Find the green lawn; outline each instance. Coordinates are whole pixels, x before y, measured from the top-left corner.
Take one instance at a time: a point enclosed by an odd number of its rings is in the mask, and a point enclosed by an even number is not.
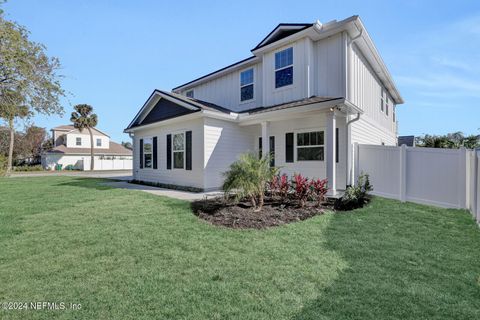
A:
[[[256,319],[480,319],[480,230],[466,211],[440,209],[377,198],[366,208],[348,213],[327,214],[301,222],[263,231],[251,230],[231,230],[212,226],[196,218],[189,209],[189,203],[139,192],[108,188],[101,185],[99,180],[66,177],[0,178],[0,302],[13,301],[29,302],[38,301],[81,303],[81,310],[47,311],[0,311],[0,319]]]

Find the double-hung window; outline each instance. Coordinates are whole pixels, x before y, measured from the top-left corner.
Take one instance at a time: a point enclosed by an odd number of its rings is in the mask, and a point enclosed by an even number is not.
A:
[[[284,50],[275,53],[275,88],[279,88],[293,84],[293,46]]]
[[[143,146],[144,166],[144,168],[152,168],[152,149],[153,151],[152,144],[152,139],[144,139]]]
[[[177,134],[173,134],[173,168],[176,169],[184,169],[185,167],[185,134],[183,133],[175,133]]]
[[[81,146],[82,145],[81,140],[82,142],[82,138],[80,137],[76,137],[76,146]]]
[[[241,102],[251,100],[254,98],[254,70],[255,69],[251,68],[240,73],[240,98]]]
[[[102,145],[102,140],[99,138],[97,138],[96,141],[96,145],[97,147],[101,147]]]
[[[324,161],[324,131],[315,131],[313,132],[307,132],[297,133],[297,161]]]

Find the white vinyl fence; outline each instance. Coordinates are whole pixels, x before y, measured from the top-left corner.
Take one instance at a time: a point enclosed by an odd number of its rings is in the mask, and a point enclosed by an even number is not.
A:
[[[445,149],[425,148],[384,146],[372,145],[361,145],[355,144],[355,167],[354,171],[356,176],[362,172],[368,173],[374,189],[373,194],[403,201],[409,201],[449,208],[462,208],[470,210],[478,222],[480,222],[480,153],[463,148],[459,149]]]

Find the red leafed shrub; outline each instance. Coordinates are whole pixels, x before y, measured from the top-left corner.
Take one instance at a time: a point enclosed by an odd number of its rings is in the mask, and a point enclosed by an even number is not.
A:
[[[284,174],[280,176],[278,182],[278,192],[282,200],[282,201],[286,201],[288,196],[289,191],[291,187],[291,185],[287,175],[285,174]]]
[[[328,179],[315,179],[317,180],[312,180],[310,183],[311,192],[313,197],[316,201],[317,202],[317,206],[320,206],[323,201],[325,200],[325,196],[328,191]]]
[[[309,179],[305,177],[300,174],[294,174],[294,176],[292,182],[293,187],[295,192],[295,197],[299,202],[299,206],[303,208],[305,205],[311,192]]]
[[[274,175],[276,176],[273,176],[272,180],[269,181],[268,186],[270,191],[272,195],[272,196],[276,196],[279,192],[279,186],[280,178],[278,175]]]

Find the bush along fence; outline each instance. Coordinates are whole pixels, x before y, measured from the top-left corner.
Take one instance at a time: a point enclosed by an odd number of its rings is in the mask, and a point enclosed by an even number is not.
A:
[[[362,171],[368,173],[375,189],[372,193],[377,195],[400,200],[432,205],[442,207],[468,209],[480,224],[480,153],[463,148],[457,149],[447,149],[408,147],[404,145],[400,147],[354,144],[354,156],[355,160],[354,169],[355,175]]]

